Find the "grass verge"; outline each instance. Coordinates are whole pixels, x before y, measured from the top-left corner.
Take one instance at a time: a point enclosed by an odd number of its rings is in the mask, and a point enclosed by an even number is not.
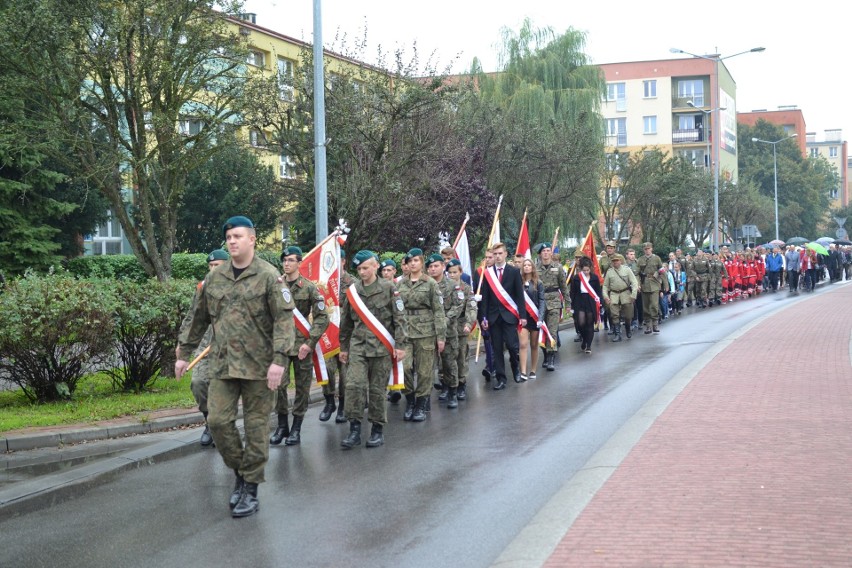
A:
[[[112,419],[123,416],[142,414],[168,408],[192,408],[196,404],[189,387],[190,378],[188,374],[179,381],[168,378],[158,378],[149,390],[138,394],[114,391],[110,377],[99,373],[85,377],[79,382],[71,400],[45,404],[33,404],[18,390],[0,392],[0,433],[31,427],[51,426],[93,422]]]

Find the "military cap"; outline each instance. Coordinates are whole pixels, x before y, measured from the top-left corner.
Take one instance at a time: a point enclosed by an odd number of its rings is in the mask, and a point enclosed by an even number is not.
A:
[[[237,227],[241,227],[254,228],[254,225],[250,219],[244,216],[235,216],[228,219],[223,226],[223,235],[227,233],[227,231]]]
[[[586,256],[585,253],[582,248],[577,248],[574,253],[574,258],[580,258]]]
[[[299,260],[302,260],[303,255],[302,248],[295,246],[288,246],[281,254],[279,259],[283,261],[284,258],[288,256],[295,255],[297,256]]]
[[[382,269],[386,267],[389,267],[398,268],[396,262],[392,259],[388,258],[390,259],[386,259],[380,263],[380,268]]]
[[[225,261],[229,259],[229,254],[225,250],[221,249],[215,249],[208,254],[207,261],[208,263],[220,260]]]
[[[432,263],[439,262],[443,263],[444,259],[442,255],[436,253],[429,256],[426,262],[426,266],[428,266],[432,264]]]
[[[609,240],[605,242],[605,246],[608,247],[616,247],[616,244],[614,240]]]
[[[461,267],[461,261],[456,258],[452,258],[454,259],[450,259],[447,263],[447,268],[449,269],[450,267],[457,266]]]
[[[552,248],[551,243],[547,242],[542,242],[538,244],[537,244],[534,249],[537,254],[541,254],[542,250],[546,248]]]
[[[407,254],[408,259],[415,257],[415,256],[419,256],[423,257],[424,253],[422,249],[418,248],[414,248],[410,249]]]
[[[375,257],[374,252],[367,250],[360,250],[353,258],[352,262],[352,266],[356,268],[361,264],[366,261],[370,259],[374,259]]]
[[[653,244],[650,242],[646,242],[643,244],[643,248],[653,248]]]
[[[615,260],[621,261],[625,261],[624,256],[618,253],[616,253],[611,257],[611,261],[617,261]]]

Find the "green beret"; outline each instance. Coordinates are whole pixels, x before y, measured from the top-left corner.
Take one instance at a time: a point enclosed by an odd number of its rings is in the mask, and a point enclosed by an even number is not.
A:
[[[374,252],[367,250],[360,250],[353,258],[352,262],[352,266],[356,268],[361,264],[366,261],[370,259],[374,259],[375,257]]]
[[[541,254],[542,250],[546,248],[552,248],[552,247],[551,243],[547,242],[542,242],[535,246],[535,251],[537,254]]]
[[[229,254],[225,250],[221,249],[215,249],[208,254],[207,261],[209,263],[215,261],[220,261],[218,260],[227,261],[229,258]]]
[[[388,258],[381,262],[380,267],[382,269],[386,267],[389,267],[398,268],[396,262],[392,259]]]
[[[423,250],[419,248],[413,248],[408,251],[407,255],[410,259],[416,256],[420,256],[423,257],[424,255]]]
[[[438,262],[444,263],[444,259],[442,255],[436,253],[429,256],[426,262],[427,267],[433,263]]]
[[[449,269],[450,267],[457,266],[461,267],[461,262],[458,258],[453,258],[447,262],[447,268]]]
[[[301,248],[296,246],[288,246],[281,254],[279,259],[283,261],[284,258],[288,256],[295,255],[297,256],[299,260],[302,260],[303,252]]]
[[[227,231],[234,228],[241,227],[254,228],[254,225],[250,219],[244,216],[235,216],[228,219],[223,226],[223,235],[227,233]]]

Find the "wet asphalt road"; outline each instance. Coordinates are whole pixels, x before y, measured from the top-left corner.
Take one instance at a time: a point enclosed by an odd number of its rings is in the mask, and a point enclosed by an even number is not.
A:
[[[468,400],[450,412],[433,397],[431,417],[423,424],[403,422],[404,404],[389,405],[384,447],[341,450],[339,443],[348,431],[348,424],[319,423],[317,406],[310,408],[302,432],[302,446],[271,448],[265,483],[260,488],[261,511],[250,519],[232,520],[227,505],[234,474],[226,469],[215,450],[199,450],[181,458],[127,472],[69,501],[0,523],[0,567],[108,567],[329,566],[481,567],[490,565],[551,497],[569,480],[621,425],[692,359],[737,329],[789,300],[786,291],[686,315],[664,322],[661,335],[634,334],[633,339],[612,345],[603,332],[597,334],[592,355],[579,354],[571,329],[562,332],[563,345],[556,372],[541,371],[539,379],[496,392],[481,378],[481,364],[472,364]]]

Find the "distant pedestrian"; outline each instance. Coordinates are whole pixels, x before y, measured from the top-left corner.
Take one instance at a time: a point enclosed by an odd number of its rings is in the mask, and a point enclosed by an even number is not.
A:
[[[793,245],[789,245],[785,254],[785,260],[787,275],[787,283],[789,291],[794,293],[798,292],[801,258],[799,253]]]
[[[780,248],[776,245],[770,254],[767,255],[765,261],[766,271],[771,289],[774,293],[778,290],[780,275],[783,268],[784,260],[780,252]]]

